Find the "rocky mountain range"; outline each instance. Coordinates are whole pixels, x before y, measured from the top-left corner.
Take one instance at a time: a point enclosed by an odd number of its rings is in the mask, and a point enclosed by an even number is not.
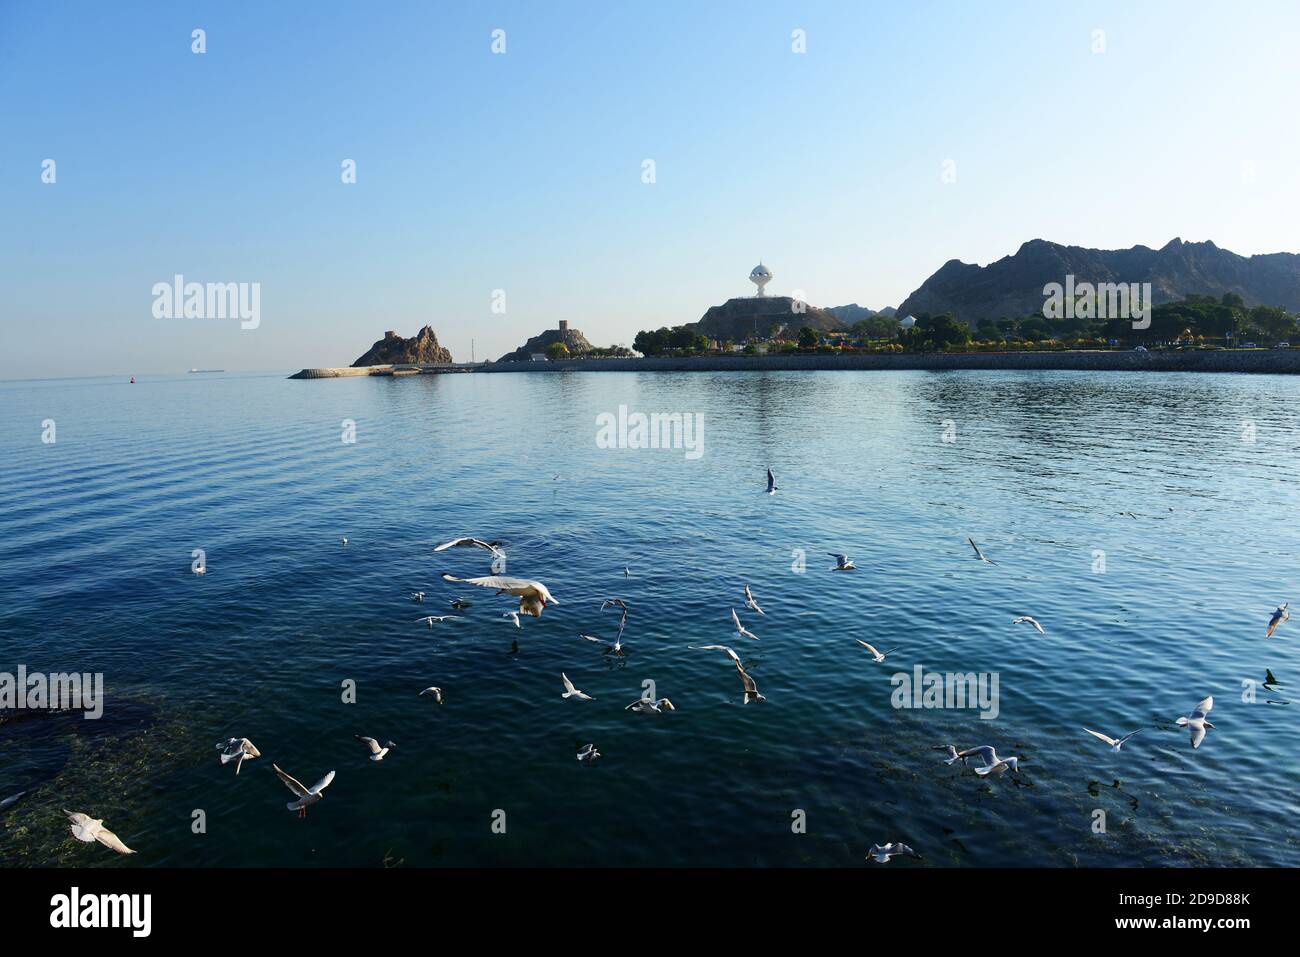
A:
[[[408,339],[389,332],[353,363],[352,367],[409,363],[414,364],[449,363],[453,361],[450,351],[439,344],[436,335],[430,326],[425,325],[416,336]]]
[[[1154,304],[1182,299],[1189,294],[1205,294],[1220,297],[1227,292],[1239,295],[1248,306],[1272,305],[1300,311],[1300,254],[1276,253],[1245,257],[1220,248],[1212,242],[1188,243],[1176,238],[1158,250],[1139,245],[1128,249],[1104,250],[1062,245],[1039,239],[1028,241],[1014,254],[982,267],[951,259],[932,275],[897,308],[900,315],[947,312],[971,325],[985,318],[1021,317],[1042,312],[1045,295],[1042,288],[1049,283],[1065,283],[1067,275],[1074,275],[1076,283],[1151,283]]]
[[[874,310],[854,303],[850,304],[830,307],[825,310],[843,322],[849,325],[864,319],[879,315],[891,318],[896,317],[897,311],[894,307],[885,307],[879,310]]]

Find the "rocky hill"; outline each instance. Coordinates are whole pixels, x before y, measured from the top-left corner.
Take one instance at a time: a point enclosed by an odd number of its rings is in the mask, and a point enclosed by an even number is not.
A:
[[[1024,243],[1016,253],[983,267],[952,259],[931,276],[897,308],[900,315],[949,312],[972,325],[983,318],[1021,317],[1041,312],[1044,302],[1043,287],[1049,283],[1065,283],[1066,275],[1074,275],[1076,283],[1151,282],[1154,304],[1181,299],[1188,294],[1239,294],[1248,306],[1273,305],[1300,311],[1300,255],[1285,252],[1245,257],[1220,248],[1211,242],[1186,243],[1176,238],[1157,251],[1143,245],[1114,251],[1062,245],[1038,239]]]
[[[797,301],[789,296],[736,297],[721,305],[710,307],[697,323],[688,324],[688,328],[711,338],[736,341],[758,337],[767,337],[775,327],[784,327],[795,331],[804,326],[809,326],[821,332],[841,330],[848,327],[845,323],[826,310]]]
[[[393,332],[387,332],[383,338],[375,342],[370,349],[353,363],[352,367],[410,363],[414,364],[449,363],[453,361],[450,351],[439,344],[437,337],[430,326],[425,325],[416,336],[408,339],[398,336]]]
[[[896,310],[892,307],[885,307],[879,310],[875,310],[854,303],[850,304],[826,308],[826,311],[848,325],[873,316],[879,315],[890,318],[896,316]]]
[[[523,346],[501,357],[498,361],[503,362],[530,361],[533,354],[544,354],[547,347],[556,342],[563,342],[567,347],[571,355],[575,356],[592,350],[593,346],[580,331],[566,328],[548,330],[527,340]]]

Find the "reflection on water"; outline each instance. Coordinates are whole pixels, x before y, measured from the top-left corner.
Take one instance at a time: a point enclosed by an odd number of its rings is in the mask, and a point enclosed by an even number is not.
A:
[[[98,866],[552,864],[860,866],[871,843],[906,840],[933,866],[1300,865],[1295,828],[1295,710],[1282,706],[1299,663],[1290,623],[1264,639],[1269,612],[1294,589],[1297,380],[1284,377],[1168,374],[832,372],[488,375],[295,382],[255,375],[0,384],[0,561],[2,669],[103,671],[109,700],[99,723],[63,714],[0,724],[0,795],[30,791],[0,817],[0,854],[6,862]],[[513,602],[437,577],[488,572],[474,549],[433,554],[432,542],[467,533],[506,540],[510,573],[544,580],[561,603],[517,630],[500,616]],[[928,672],[997,673],[1001,697],[996,721],[959,709],[894,709],[890,676],[918,665]],[[703,413],[705,453],[597,448],[595,416],[623,405],[634,411]],[[128,859],[67,839],[61,806],[102,817],[138,854]],[[1020,772],[981,778],[930,749],[949,742],[1021,757]],[[325,799],[298,822],[271,762],[305,780],[338,771]],[[1217,731],[1195,752],[1173,719],[1213,693]],[[622,657],[577,636],[613,634],[600,600],[617,595],[630,605]],[[235,775],[216,761],[215,741],[247,735],[264,754]],[[745,706],[733,664],[696,644],[731,644],[768,701]],[[761,641],[734,637],[729,616],[747,582],[767,615],[741,615]],[[664,716],[625,713],[648,681],[678,709]],[[354,732],[399,742],[383,763],[368,762]],[[1143,733],[1116,755],[1080,729]],[[416,625],[468,597],[464,621]],[[561,670],[595,701],[561,700]],[[859,568],[830,574],[827,553],[845,551]],[[604,755],[590,768],[572,758],[589,741]],[[876,665],[853,638],[896,651]],[[207,575],[189,574],[191,549],[207,551]],[[57,445],[39,443],[43,419],[58,421]],[[415,694],[432,683],[445,690],[441,708]],[[341,420],[356,421],[357,443],[341,442]],[[356,682],[356,704],[341,701],[342,682]],[[206,812],[206,834],[191,829],[195,809]],[[977,562],[967,536],[999,564]],[[781,492],[762,494],[769,465]],[[1045,635],[1010,619],[1034,615]]]

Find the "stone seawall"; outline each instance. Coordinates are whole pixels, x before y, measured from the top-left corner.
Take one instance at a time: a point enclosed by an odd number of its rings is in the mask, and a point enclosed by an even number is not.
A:
[[[418,367],[421,373],[469,372],[482,373],[623,372],[691,372],[801,370],[1026,370],[1210,372],[1279,374],[1300,374],[1300,348],[1291,350],[1114,352],[1039,352],[950,354],[808,355],[756,356],[707,356],[691,358],[577,359],[542,362],[507,362]],[[304,369],[290,378],[305,379],[414,373],[417,367],[372,366]]]
[[[1300,349],[1235,351],[1079,352],[928,354],[733,356],[710,356],[691,358],[598,359],[526,363],[494,363],[481,367],[478,372],[649,371],[680,372],[709,371],[820,370],[1026,370],[1216,372],[1291,374],[1300,373]]]

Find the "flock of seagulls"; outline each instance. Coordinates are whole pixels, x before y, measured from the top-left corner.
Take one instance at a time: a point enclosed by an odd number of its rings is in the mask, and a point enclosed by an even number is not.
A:
[[[521,628],[521,615],[539,618],[547,607],[560,604],[540,581],[502,575],[462,578],[443,572],[440,577],[448,582],[490,589],[519,599],[518,611],[505,612],[501,619]],[[1020,772],[1020,756],[999,756],[994,745],[981,745],[960,750],[950,744],[933,747],[945,754],[945,765],[978,763],[973,772],[982,777]],[[97,818],[64,810],[72,836],[80,842],[102,844],[122,855],[136,854]],[[309,789],[274,763],[271,768],[296,798],[285,806],[305,818],[308,807],[322,800],[336,773],[332,769]],[[1215,703],[1209,695],[1175,723],[1189,730],[1192,749],[1199,749],[1209,730],[1218,730],[1207,718]],[[766,702],[740,656],[729,646],[716,644],[687,646],[694,650],[719,651],[726,655],[741,679],[743,703]],[[237,776],[244,762],[262,755],[247,737],[232,737],[216,745],[222,766],[234,762]],[[579,638],[608,646],[607,653],[623,654],[622,639],[629,609],[622,598],[604,598],[600,610],[615,608],[620,614],[617,637],[612,641],[580,633]],[[435,545],[435,553],[455,548],[476,548],[487,552],[495,562],[504,558],[502,543],[466,536]],[[625,712],[660,715],[677,710],[669,698],[644,695],[625,707]],[[922,856],[906,843],[873,844],[867,859],[883,864],[898,856],[918,858]],[[358,734],[353,737],[366,747],[370,761],[379,762],[397,750],[396,743]],[[1139,728],[1118,738],[1084,727],[1083,731],[1107,745],[1114,754],[1143,730]],[[594,701],[594,697],[578,689],[562,671],[563,700]],[[1271,614],[1265,637],[1272,637],[1279,626],[1290,619],[1287,603],[1283,603]],[[730,609],[735,638],[759,641],[759,637],[743,625],[735,608]],[[577,762],[590,765],[602,756],[594,743],[588,743],[577,750]],[[459,614],[427,615],[416,620],[432,629],[435,623],[464,620]],[[879,664],[898,649],[882,652],[867,641],[854,639]],[[765,616],[748,584],[743,585],[744,608]],[[831,553],[837,564],[830,571],[853,571],[856,567],[847,554]],[[1047,634],[1042,624],[1032,616],[1024,615],[1013,618],[1012,625],[1029,624],[1040,634]],[[420,697],[431,697],[440,706],[443,702],[443,688],[430,685],[419,692]],[[967,539],[978,561],[996,565],[971,538]],[[0,812],[22,799],[24,791],[0,801]],[[772,470],[767,470],[767,494],[774,494],[778,490]],[[471,607],[473,602],[459,597],[449,604],[458,611]],[[424,602],[425,592],[411,592],[412,601]]]

